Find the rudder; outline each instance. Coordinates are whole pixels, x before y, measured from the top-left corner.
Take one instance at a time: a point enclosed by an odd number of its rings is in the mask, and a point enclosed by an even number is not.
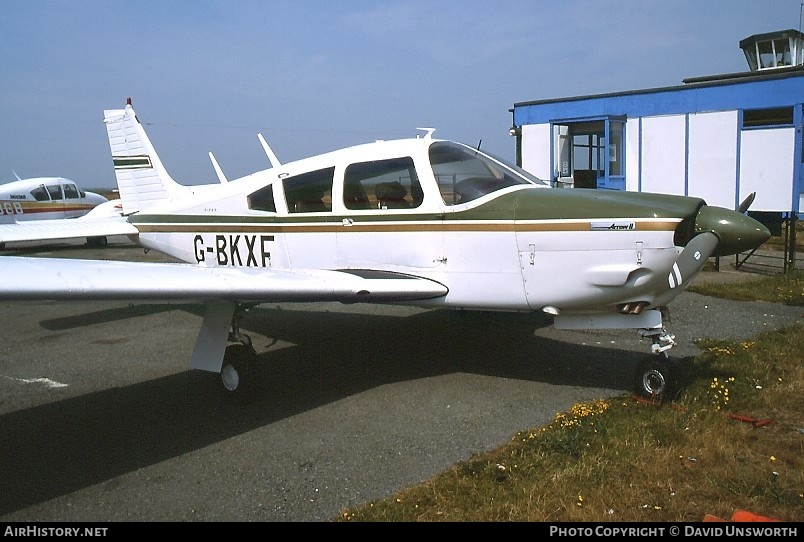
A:
[[[190,189],[175,182],[166,171],[143,127],[137,118],[129,97],[125,109],[104,110],[104,122],[106,126],[123,213],[127,215],[145,210],[157,203],[185,195]]]

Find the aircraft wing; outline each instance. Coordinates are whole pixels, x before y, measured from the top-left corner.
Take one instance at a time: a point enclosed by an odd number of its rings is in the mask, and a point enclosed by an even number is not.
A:
[[[434,298],[446,295],[447,287],[430,279],[396,273],[366,270],[282,270],[242,268],[207,267],[182,263],[115,262],[107,261],[21,257],[0,257],[0,300],[141,300],[145,299],[158,300],[261,302],[334,301],[347,302],[399,302]]]
[[[85,217],[70,219],[34,220],[9,224],[0,224],[0,243],[52,240],[77,239],[85,237],[97,237],[121,235],[138,235],[138,229],[121,216],[105,216],[96,218]]]

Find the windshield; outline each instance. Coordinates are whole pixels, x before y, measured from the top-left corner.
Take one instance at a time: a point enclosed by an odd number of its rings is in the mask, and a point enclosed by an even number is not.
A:
[[[430,146],[429,154],[430,162],[444,202],[449,206],[468,202],[498,190],[515,185],[544,185],[545,183],[527,172],[496,157],[492,158],[473,149],[450,142],[437,142]]]

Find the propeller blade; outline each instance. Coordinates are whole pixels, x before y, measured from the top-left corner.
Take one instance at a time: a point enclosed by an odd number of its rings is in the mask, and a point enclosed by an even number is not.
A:
[[[713,232],[704,232],[695,236],[682,251],[668,276],[668,281],[672,289],[677,287],[693,278],[702,268],[717,246],[719,241],[718,237]]]
[[[753,202],[756,196],[756,192],[753,192],[747,196],[739,205],[735,210],[740,213],[745,213]]]

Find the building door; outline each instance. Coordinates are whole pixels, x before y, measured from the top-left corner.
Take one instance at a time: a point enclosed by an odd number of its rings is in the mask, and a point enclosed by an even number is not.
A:
[[[555,184],[559,186],[572,186],[576,188],[591,188],[625,190],[624,153],[624,127],[625,123],[624,119],[605,118],[600,120],[566,121],[553,124],[553,148]]]

